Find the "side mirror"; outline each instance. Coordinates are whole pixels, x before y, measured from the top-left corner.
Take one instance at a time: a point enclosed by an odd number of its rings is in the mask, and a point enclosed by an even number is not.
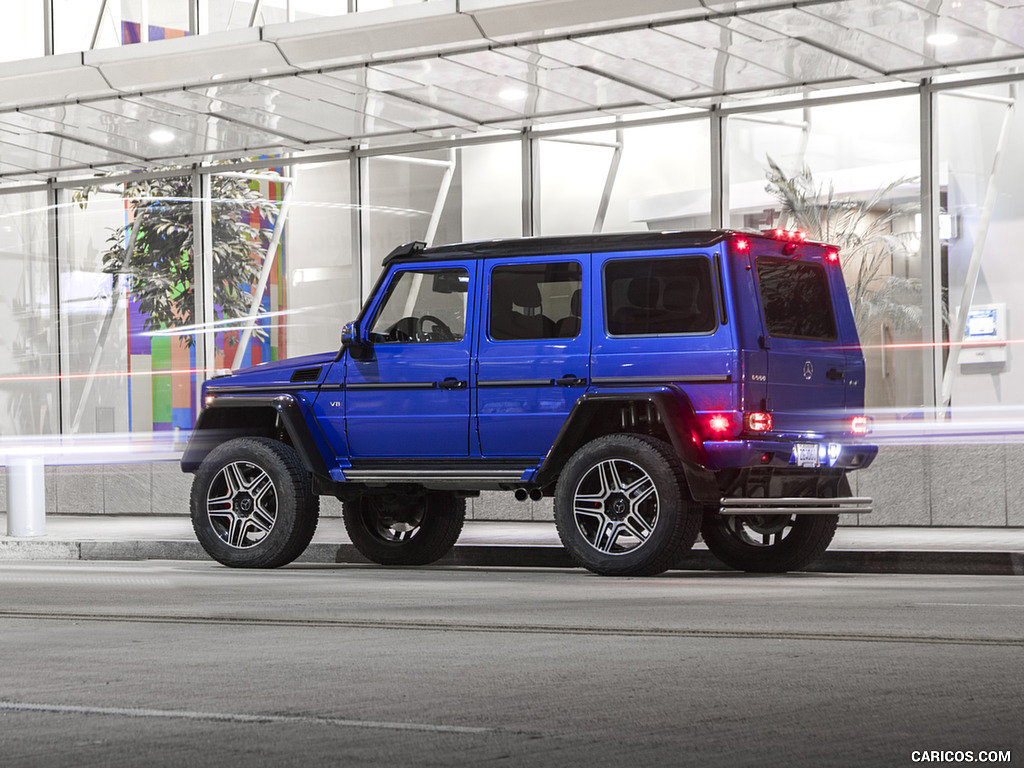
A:
[[[341,337],[341,342],[343,350],[347,350],[353,359],[361,360],[369,356],[370,346],[360,335],[358,324],[355,322],[350,322],[343,327]]]

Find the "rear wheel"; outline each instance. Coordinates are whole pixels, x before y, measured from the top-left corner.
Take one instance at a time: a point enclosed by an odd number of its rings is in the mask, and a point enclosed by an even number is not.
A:
[[[222,564],[233,567],[272,568],[290,563],[306,549],[316,529],[319,513],[319,498],[312,491],[310,476],[294,449],[278,441],[267,438],[248,437],[231,440],[215,448],[200,465],[193,481],[190,502],[191,519],[198,540],[208,554]]]
[[[700,523],[699,507],[690,502],[681,483],[682,469],[671,447],[664,442],[648,436],[631,434],[615,434],[596,439],[582,446],[567,462],[558,480],[555,495],[555,520],[563,545],[580,565],[600,575],[641,576],[658,574],[673,566],[696,539]]]
[[[730,567],[750,572],[782,572],[801,569],[822,556],[831,542],[837,529],[838,515],[762,515],[740,516],[709,514],[705,518],[701,531],[703,539],[713,555]]]
[[[384,565],[425,565],[438,560],[450,551],[461,533],[465,516],[465,499],[450,493],[439,492],[418,496],[364,496],[343,502],[343,517],[346,529],[353,544],[359,552],[371,561]]]

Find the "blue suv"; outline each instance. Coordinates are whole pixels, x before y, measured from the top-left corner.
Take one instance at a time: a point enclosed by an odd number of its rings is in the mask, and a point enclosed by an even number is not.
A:
[[[290,562],[304,551],[316,528],[320,494],[339,497],[351,542],[369,559],[382,564],[427,564],[447,554],[464,526],[465,499],[488,489],[514,492],[519,499],[551,497],[561,542],[580,565],[602,575],[652,575],[674,566],[700,535],[713,555],[735,569],[772,572],[799,569],[822,555],[835,533],[839,513],[869,512],[871,500],[852,497],[847,472],[870,465],[877,448],[864,442],[864,363],[836,249],[789,232],[700,231],[499,240],[428,248],[419,242],[399,247],[388,256],[378,282],[356,320],[343,328],[341,350],[257,366],[206,382],[202,409],[182,460],[183,470],[194,473],[190,512],[198,539],[213,558],[232,567],[275,567]]]

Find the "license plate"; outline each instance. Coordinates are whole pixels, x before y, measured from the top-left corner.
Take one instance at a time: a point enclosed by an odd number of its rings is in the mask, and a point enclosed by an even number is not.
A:
[[[807,443],[796,443],[793,452],[797,466],[802,467],[818,467],[820,463],[819,458],[819,448],[817,444]]]

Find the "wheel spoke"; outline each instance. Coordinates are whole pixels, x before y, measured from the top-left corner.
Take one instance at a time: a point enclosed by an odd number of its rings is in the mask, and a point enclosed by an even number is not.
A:
[[[620,531],[620,525],[613,521],[605,519],[598,530],[593,543],[596,549],[604,553],[610,553],[616,542]]]
[[[273,482],[269,475],[264,472],[260,475],[252,480],[248,489],[247,489],[253,498],[254,502],[258,505],[262,505],[263,499],[268,492],[273,490]]]
[[[247,525],[247,521],[236,516],[232,515],[229,528],[226,537],[227,543],[236,548],[243,545]]]
[[[623,528],[642,542],[646,541],[650,535],[651,531],[646,521],[636,514],[630,514],[622,523]]]
[[[622,485],[615,460],[607,460],[599,464],[597,468],[601,484],[603,494],[605,498],[612,493],[622,490]]]
[[[244,475],[238,462],[234,462],[225,466],[221,473],[225,479],[227,485],[229,497],[233,497],[246,488],[246,483]]]
[[[635,511],[642,503],[656,493],[656,488],[653,479],[646,475],[631,484],[627,488],[623,488],[623,491],[629,500],[631,511]]]

